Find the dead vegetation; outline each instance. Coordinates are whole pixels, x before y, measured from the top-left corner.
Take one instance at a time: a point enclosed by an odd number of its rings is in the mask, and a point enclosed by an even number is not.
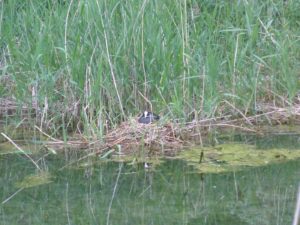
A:
[[[26,118],[31,117],[35,114],[31,107],[30,107],[26,104],[18,104],[16,100],[13,98],[0,98],[0,119],[3,118],[7,118],[12,117],[16,115],[18,115],[22,118]]]
[[[259,132],[258,126],[264,124],[270,125],[287,124],[300,124],[300,103],[296,102],[294,105],[287,107],[277,107],[267,104],[261,105],[259,114],[251,116],[245,116],[240,110],[237,116],[222,116],[215,118],[196,120],[187,123],[171,122],[165,123],[159,122],[151,124],[141,124],[137,122],[137,118],[129,118],[129,120],[120,124],[117,128],[109,130],[99,141],[97,138],[86,138],[82,135],[74,135],[67,141],[59,140],[49,135],[36,125],[35,128],[46,137],[45,147],[57,150],[65,148],[80,149],[86,149],[93,150],[93,154],[104,154],[108,151],[126,155],[133,154],[143,149],[149,155],[153,154],[166,155],[173,155],[178,151],[196,142],[202,145],[202,139],[208,133],[214,129],[227,128],[231,128],[249,132]],[[2,100],[0,102],[0,113],[2,117],[11,115],[17,112],[17,104],[11,100]],[[21,110],[25,116],[27,112],[32,112],[24,105]]]
[[[116,146],[121,146],[121,151],[125,154],[132,153],[136,151],[141,147],[148,149],[150,153],[154,153],[158,152],[164,154],[170,154],[175,151],[183,147],[184,141],[180,136],[180,129],[179,125],[175,125],[171,123],[166,124],[162,125],[158,123],[150,124],[144,124],[138,123],[136,119],[132,118],[130,121],[122,123],[119,127],[107,133],[104,138],[105,148],[113,148]],[[101,153],[102,149],[100,148],[97,152]]]

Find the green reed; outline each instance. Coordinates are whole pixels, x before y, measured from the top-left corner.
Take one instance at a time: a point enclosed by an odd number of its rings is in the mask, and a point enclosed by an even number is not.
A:
[[[78,124],[90,135],[102,135],[108,127],[115,125],[129,116],[136,115],[145,109],[150,109],[172,118],[187,120],[204,117],[212,117],[238,109],[245,113],[254,113],[260,101],[277,101],[283,97],[291,104],[299,89],[300,48],[299,39],[299,15],[300,5],[297,0],[285,1],[199,1],[193,0],[171,1],[146,0],[142,1],[97,0],[83,1],[40,1],[36,0],[26,1],[13,0],[1,2],[0,22],[1,72],[0,95],[4,97],[14,96],[20,103],[32,104],[32,87],[36,87],[38,103],[41,109],[48,105],[45,121],[53,121],[53,130],[75,129]]]

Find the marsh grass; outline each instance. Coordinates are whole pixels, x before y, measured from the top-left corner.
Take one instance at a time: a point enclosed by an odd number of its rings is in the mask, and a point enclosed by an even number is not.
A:
[[[300,45],[299,15],[300,5],[298,0],[282,1],[197,1],[192,0],[174,1],[148,1],[120,1],[116,0],[66,1],[40,1],[36,0],[26,1],[11,0],[1,1],[0,18],[0,81],[0,96],[5,97],[14,97],[20,106],[24,104],[38,108],[42,116],[40,120],[34,121],[41,127],[43,123],[55,134],[63,135],[66,140],[68,131],[76,129],[83,130],[87,136],[101,136],[122,121],[146,109],[151,109],[173,119],[188,121],[195,118],[209,118],[227,114],[256,114],[261,102],[267,102],[284,107],[291,106],[299,93]]]

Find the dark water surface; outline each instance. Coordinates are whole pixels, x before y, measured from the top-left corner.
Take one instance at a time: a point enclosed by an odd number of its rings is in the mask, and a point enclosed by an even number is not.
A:
[[[27,176],[36,173],[36,169],[32,163],[22,155],[12,154],[0,155],[0,224],[6,225],[21,224],[143,224],[181,224],[234,225],[251,224],[255,225],[274,224],[281,225],[291,224],[294,212],[297,187],[300,180],[300,160],[287,162],[255,168],[250,168],[240,171],[216,174],[197,174],[193,168],[178,160],[167,160],[159,166],[151,170],[145,169],[143,165],[135,166],[118,163],[107,162],[97,163],[87,167],[74,167],[58,170],[66,164],[65,155],[49,155],[43,159],[42,168],[50,172],[52,183],[21,189],[16,185]],[[299,135],[281,135],[279,136],[270,136],[259,139],[251,137],[240,137],[236,139],[262,146],[267,149],[269,145],[274,147],[275,143],[281,147],[300,148]]]

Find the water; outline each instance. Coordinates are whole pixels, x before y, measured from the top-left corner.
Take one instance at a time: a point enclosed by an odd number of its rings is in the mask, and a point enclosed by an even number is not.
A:
[[[35,166],[24,156],[15,154],[0,155],[0,180],[1,184],[0,195],[0,224],[106,224],[205,224],[209,225],[276,224],[291,224],[294,211],[296,193],[300,175],[300,159],[262,167],[250,168],[243,170],[217,174],[198,174],[194,168],[179,160],[167,160],[159,166],[151,169],[145,169],[143,164],[135,165],[107,162],[97,162],[90,166],[80,167],[76,165],[60,170],[66,164],[65,155],[48,155],[41,159],[42,168],[51,174],[50,183],[22,189],[17,185],[29,175],[37,173]],[[290,148],[295,149],[299,143],[291,141],[291,135],[276,137],[276,144],[287,147],[285,143],[294,143]],[[262,139],[247,138],[247,140],[267,148]],[[264,137],[272,145],[272,137]],[[72,153],[67,157],[76,157],[76,153]],[[298,140],[296,135],[293,140]]]

